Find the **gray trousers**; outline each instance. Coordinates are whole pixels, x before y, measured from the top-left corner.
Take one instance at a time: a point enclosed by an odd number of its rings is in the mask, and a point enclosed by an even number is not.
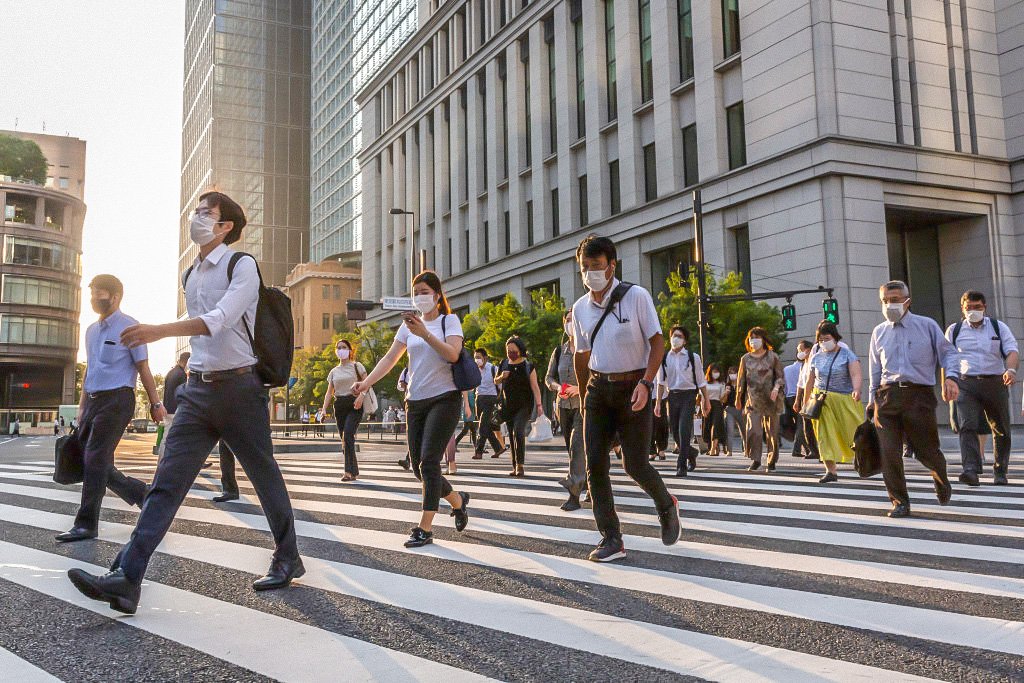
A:
[[[587,487],[586,458],[584,451],[583,428],[583,418],[580,409],[559,406],[558,411],[559,419],[569,458],[569,471],[567,477],[558,482],[569,491],[570,495],[579,496]]]

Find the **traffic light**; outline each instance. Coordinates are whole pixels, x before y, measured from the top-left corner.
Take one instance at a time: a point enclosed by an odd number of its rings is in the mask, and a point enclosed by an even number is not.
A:
[[[377,302],[366,300],[348,299],[346,302],[346,316],[348,320],[357,321],[366,320],[366,311],[371,310],[377,306]]]
[[[783,327],[785,331],[795,331],[797,326],[795,305],[787,304],[782,307],[782,315]]]
[[[830,297],[823,300],[822,306],[824,319],[837,325],[839,321],[839,314],[838,303],[835,298]]]

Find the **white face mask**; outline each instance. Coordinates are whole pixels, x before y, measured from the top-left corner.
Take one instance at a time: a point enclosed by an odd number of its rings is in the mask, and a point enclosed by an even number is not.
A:
[[[982,310],[970,310],[966,312],[966,319],[969,323],[976,324],[982,322],[985,312]]]
[[[437,302],[434,294],[418,294],[413,297],[413,302],[418,311],[424,314],[436,309]]]
[[[796,356],[798,360],[802,361],[806,359],[807,355],[807,353],[803,351],[799,351]]]
[[[607,287],[609,280],[606,276],[604,270],[586,270],[583,275],[583,280],[586,287],[592,291],[597,292],[603,291]]]
[[[750,346],[755,352],[761,349],[763,345],[763,340],[757,337],[750,338]]]
[[[831,352],[835,350],[837,346],[837,342],[834,340],[829,340],[823,341],[821,343],[822,348],[827,352]]]
[[[346,348],[336,348],[336,354],[339,359],[343,361],[348,359],[350,355],[350,350]]]
[[[677,350],[685,346],[685,342],[683,337],[678,335],[673,335],[670,341],[671,347],[676,350]]]
[[[476,364],[479,368],[483,368],[485,366],[485,362],[484,359],[480,358],[476,358],[475,360]]]
[[[730,381],[736,381],[737,377],[737,374],[734,373],[730,373],[729,376]]]
[[[720,373],[718,372],[713,372],[712,374],[712,378],[716,380],[720,378]]]
[[[887,321],[895,323],[899,321],[903,316],[905,312],[904,303],[885,303],[883,306],[883,314]]]
[[[563,326],[564,330],[566,334],[567,335],[571,337],[573,334],[573,326],[571,322],[566,322]]]
[[[218,222],[211,216],[207,215],[201,216],[197,215],[193,215],[190,224],[190,237],[193,242],[200,246],[204,246],[213,241],[216,237],[214,229]]]

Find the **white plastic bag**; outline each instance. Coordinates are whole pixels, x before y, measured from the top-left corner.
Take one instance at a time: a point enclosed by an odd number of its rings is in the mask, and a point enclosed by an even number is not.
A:
[[[553,436],[550,419],[544,415],[540,415],[533,421],[531,431],[527,438],[527,442],[541,442],[551,440]]]

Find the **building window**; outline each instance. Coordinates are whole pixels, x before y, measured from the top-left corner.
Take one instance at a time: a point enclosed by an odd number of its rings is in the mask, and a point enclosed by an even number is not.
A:
[[[529,63],[529,41],[527,37],[520,41],[520,60],[523,65],[525,122],[524,130],[525,134],[525,165],[528,167],[532,165],[532,126],[531,103],[531,81]]]
[[[668,277],[673,273],[678,273],[685,281],[689,274],[690,268],[693,264],[693,253],[694,249],[692,240],[681,244],[650,253],[651,281],[651,292],[656,301],[659,293],[669,294],[667,283]]]
[[[643,147],[644,171],[645,200],[649,202],[657,198],[658,194],[657,187],[657,172],[655,144],[652,143]]]
[[[615,33],[614,0],[604,0],[605,24],[606,69],[608,121],[616,120],[617,116],[617,87],[616,64]]]
[[[582,14],[580,0],[574,0],[571,7],[572,19],[574,33],[575,53],[576,108],[577,138],[585,138],[585,93],[584,82],[585,58],[583,53],[584,43]]]
[[[4,274],[2,278],[2,295],[0,299],[3,303],[42,306],[77,311],[79,305],[77,288],[70,284],[49,280]]]
[[[502,178],[507,179],[509,174],[508,160],[509,152],[509,127],[508,104],[507,67],[505,55],[502,54],[498,56],[497,62],[501,91],[502,133],[502,142],[503,146],[502,159]]]
[[[512,249],[510,213],[507,209],[504,213],[504,238],[505,254],[510,256]]]
[[[499,0],[499,27],[504,27],[507,22],[507,0]]]
[[[464,230],[464,243],[463,241],[464,249],[464,271],[469,271],[471,263],[470,252],[470,231],[468,227]]]
[[[345,318],[343,314],[335,313],[337,314],[333,314],[333,330],[335,333],[342,332],[345,327]]]
[[[0,318],[0,343],[70,348],[74,345],[76,334],[76,326],[72,323],[66,321],[26,316],[3,314]]]
[[[641,101],[645,103],[653,99],[653,74],[652,51],[652,41],[650,11],[650,0],[639,0],[640,37],[641,95]]]
[[[740,102],[726,109],[729,162],[730,170],[746,165],[744,114],[743,103]]]
[[[489,228],[489,222],[484,220],[483,227],[483,231],[484,243],[483,247],[484,251],[483,258],[484,263],[489,263],[490,253],[489,245],[490,241]]]
[[[460,89],[459,94],[459,99],[461,112],[462,134],[462,156],[461,161],[463,173],[463,201],[467,200],[469,193],[469,167],[468,160],[470,152],[469,149],[469,131],[467,115],[467,106],[468,92],[467,88],[464,84]]]
[[[322,313],[322,329],[326,330],[330,329],[330,313]]]
[[[338,301],[341,297],[341,290],[340,285],[333,285],[332,288],[333,298]]]
[[[557,149],[557,112],[556,83],[556,60],[554,34],[554,18],[549,18],[544,21],[544,36],[547,47],[548,69],[549,113],[549,137],[550,153],[554,154]]]
[[[699,183],[698,156],[698,152],[696,130],[696,124],[692,124],[682,129],[683,147],[683,158],[684,186],[688,187]]]
[[[727,58],[739,52],[741,48],[740,43],[740,24],[738,8],[738,4],[739,0],[722,0],[723,39],[724,53],[724,58]]]
[[[62,190],[67,190],[70,184],[69,182],[69,178],[63,177],[58,177],[58,188]]]
[[[694,68],[692,22],[692,11],[691,0],[678,0],[678,35],[680,70],[680,81],[686,81],[694,77]]]
[[[551,200],[552,232],[552,236],[556,237],[560,234],[559,225],[559,190],[556,188],[550,192]]]
[[[488,124],[486,98],[486,79],[485,74],[482,70],[478,76],[478,91],[480,98],[481,126],[480,145],[480,149],[482,164],[482,181],[483,189],[486,190],[488,185]]]
[[[533,246],[535,241],[534,230],[533,202],[531,200],[526,202],[526,206],[525,210],[526,214],[527,234],[527,246]]]
[[[37,266],[54,270],[67,271],[81,275],[81,257],[76,251],[67,249],[62,245],[10,235],[5,235],[4,240],[3,261],[7,264]]]
[[[555,280],[529,287],[527,288],[526,307],[531,307],[536,296],[549,296],[560,297],[560,284],[558,280]]]
[[[330,286],[328,285],[322,285],[322,299],[326,300],[330,298]]]
[[[736,262],[736,272],[741,275],[743,290],[748,294],[752,292],[751,260],[749,238],[749,229],[747,225],[743,225],[733,229],[733,233]]]
[[[478,4],[479,28],[479,45],[481,46],[486,42],[487,36],[487,24],[486,7],[489,1],[485,0],[480,0]]]
[[[584,174],[578,177],[578,197],[579,205],[580,227],[585,226],[589,223],[588,208],[587,174]]]
[[[620,180],[619,173],[619,162],[617,159],[609,162],[608,166],[609,170],[609,181],[610,211],[611,215],[617,215],[621,210]]]

